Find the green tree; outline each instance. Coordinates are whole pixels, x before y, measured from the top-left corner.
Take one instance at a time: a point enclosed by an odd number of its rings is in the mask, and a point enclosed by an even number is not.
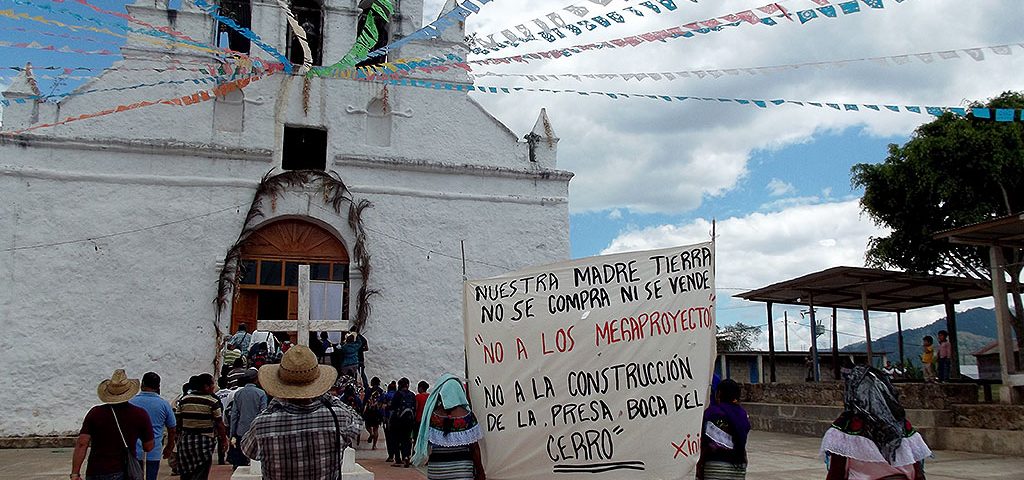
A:
[[[760,328],[746,325],[740,322],[733,325],[729,325],[722,327],[718,327],[716,336],[718,352],[739,351],[750,350],[760,334]]]
[[[904,146],[890,144],[887,158],[881,164],[857,164],[852,169],[852,184],[865,190],[861,203],[863,209],[878,225],[891,229],[889,236],[870,238],[866,257],[867,265],[925,273],[954,273],[990,282],[991,276],[987,251],[982,248],[955,245],[945,240],[936,240],[932,237],[937,232],[1024,211],[1024,125],[1020,122],[1001,122],[969,116],[965,118],[948,113],[935,120],[919,127]],[[1008,287],[1013,299],[1013,325],[1019,345],[1024,343],[1024,305],[1021,300],[1021,252],[1006,250]],[[1024,92],[1006,92],[983,104],[975,102],[972,107],[1024,109]]]

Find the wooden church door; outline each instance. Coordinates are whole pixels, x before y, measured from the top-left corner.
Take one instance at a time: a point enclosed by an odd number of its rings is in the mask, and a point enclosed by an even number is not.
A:
[[[346,248],[338,238],[318,225],[299,219],[290,218],[266,225],[252,234],[242,247],[242,258],[237,295],[232,307],[232,332],[236,331],[240,324],[246,324],[250,331],[254,330],[257,320],[296,320],[298,315],[298,290],[297,286],[298,264],[309,264],[312,280],[329,280],[346,282],[343,294],[344,316],[348,317],[349,256]]]

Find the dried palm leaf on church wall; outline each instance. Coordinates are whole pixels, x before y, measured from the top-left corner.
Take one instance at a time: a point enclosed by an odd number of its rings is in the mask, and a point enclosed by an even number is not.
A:
[[[352,327],[354,331],[361,331],[371,311],[369,299],[380,292],[367,287],[371,273],[370,258],[366,248],[366,233],[362,219],[363,211],[373,205],[367,199],[355,200],[347,186],[335,172],[330,173],[313,170],[295,170],[274,175],[272,170],[263,176],[256,190],[237,240],[227,251],[218,277],[217,294],[213,302],[216,307],[214,324],[217,335],[217,349],[222,344],[221,316],[231,297],[237,295],[243,245],[258,228],[260,219],[269,218],[264,211],[264,201],[269,198],[273,215],[274,201],[289,190],[315,184],[325,204],[330,206],[336,214],[341,215],[343,207],[347,204],[348,225],[355,234],[355,242],[352,253],[362,276],[362,283],[357,296],[357,314]],[[215,362],[219,362],[219,355],[215,355]]]

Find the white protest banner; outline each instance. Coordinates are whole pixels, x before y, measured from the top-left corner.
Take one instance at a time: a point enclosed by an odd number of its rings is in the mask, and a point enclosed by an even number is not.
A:
[[[607,255],[531,268],[497,277],[466,282],[464,296],[469,389],[474,412],[484,429],[483,458],[488,478],[499,480],[536,479],[693,479],[699,452],[701,427],[715,351],[714,244],[708,243],[657,250]]]

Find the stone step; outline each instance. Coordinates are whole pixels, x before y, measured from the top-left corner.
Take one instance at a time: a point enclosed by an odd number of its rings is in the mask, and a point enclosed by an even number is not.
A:
[[[1014,456],[1024,456],[1024,431],[950,427],[937,429],[937,438],[935,443],[939,445],[938,449],[955,450],[970,452]],[[930,441],[929,446],[936,449]]]
[[[952,407],[953,426],[964,428],[973,428],[999,430],[1024,430],[1024,405],[984,404],[957,404]]]
[[[804,421],[823,421],[829,424],[843,412],[843,408],[838,406],[806,405],[801,405],[766,403],[742,403],[743,407],[751,417],[755,416],[785,419],[796,419]],[[907,416],[914,427],[919,429],[924,428],[953,426],[953,418],[949,411],[928,409],[906,409]]]
[[[0,437],[0,449],[48,448],[67,448],[74,447],[77,440],[77,435],[75,436],[22,436]]]

